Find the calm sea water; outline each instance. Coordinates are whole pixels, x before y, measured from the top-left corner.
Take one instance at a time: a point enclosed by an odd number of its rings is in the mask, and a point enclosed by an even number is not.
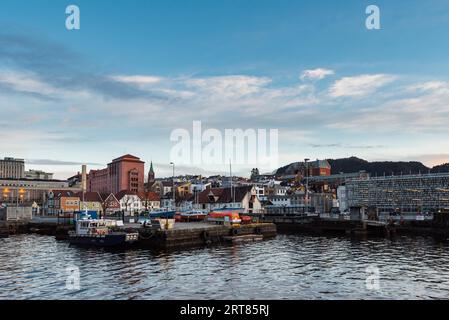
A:
[[[30,235],[21,235],[0,240],[0,299],[7,299],[391,299],[420,299],[449,298],[449,244],[436,242],[430,238],[414,238],[355,240],[347,238],[333,238],[290,235],[280,235],[275,239],[254,244],[214,247],[167,253],[153,253],[147,250],[113,251],[72,247],[65,242],[56,241],[53,237]],[[366,288],[366,268],[371,265],[378,266],[380,273],[380,288],[377,292]],[[67,269],[70,265],[80,268],[80,291],[74,291],[66,289]]]

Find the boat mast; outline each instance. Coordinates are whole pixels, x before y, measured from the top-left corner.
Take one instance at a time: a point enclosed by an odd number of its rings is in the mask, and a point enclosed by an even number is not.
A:
[[[232,167],[232,161],[230,158],[230,188],[233,205],[232,203],[232,207],[233,206],[235,202],[235,196],[233,192],[233,184]]]

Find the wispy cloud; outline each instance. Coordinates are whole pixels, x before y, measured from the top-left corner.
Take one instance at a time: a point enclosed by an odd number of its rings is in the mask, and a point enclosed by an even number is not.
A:
[[[338,143],[324,144],[312,144],[314,143],[308,145],[312,147],[313,148],[334,148],[353,149],[373,149],[386,148],[386,146],[384,145],[354,145]]]
[[[301,81],[310,80],[321,80],[327,77],[328,76],[336,74],[333,70],[321,68],[316,68],[318,69],[307,70],[303,71],[300,77]]]
[[[24,93],[29,93],[45,99],[56,99],[64,92],[70,91],[73,95],[74,93],[86,91],[101,95],[106,98],[125,99],[137,99],[142,98],[164,100],[169,98],[162,93],[144,90],[129,84],[133,78],[116,79],[106,74],[97,71],[80,55],[61,45],[53,43],[42,38],[21,34],[15,34],[0,32],[0,61],[9,71],[7,75],[0,79],[0,83],[9,85],[9,89]],[[24,72],[29,76],[29,80],[21,76]],[[135,81],[145,79],[134,77]]]
[[[119,82],[130,83],[140,85],[145,85],[159,83],[162,79],[159,77],[153,76],[135,75],[129,76],[122,75],[118,76],[111,76],[111,80],[112,79]]]
[[[204,78],[195,78],[186,81],[186,86],[200,90],[207,94],[211,94],[213,97],[228,98],[239,98],[260,92],[262,88],[271,82],[270,78],[262,77],[257,77],[241,75],[236,75],[232,76],[223,76]]]
[[[80,165],[101,166],[105,166],[104,164],[96,163],[85,163],[70,161],[66,161],[47,159],[26,159],[26,163],[28,164],[35,165],[41,165],[62,166],[69,166]]]
[[[101,161],[120,154],[126,147],[149,156],[156,154],[161,157],[168,157],[170,145],[169,134],[172,129],[190,127],[193,120],[201,120],[206,128],[252,128],[279,129],[281,149],[287,154],[281,158],[287,161],[299,156],[301,146],[319,156],[331,156],[329,149],[338,154],[348,154],[347,148],[356,150],[361,154],[374,154],[378,148],[380,155],[392,140],[410,142],[410,149],[415,148],[406,135],[410,132],[446,132],[449,121],[449,83],[440,79],[422,81],[399,75],[355,73],[330,83],[314,81],[335,75],[334,70],[321,68],[305,70],[298,79],[296,75],[294,80],[270,76],[243,74],[180,76],[163,76],[152,74],[128,74],[114,70],[101,71],[103,66],[94,67],[81,56],[56,44],[28,36],[9,35],[0,32],[0,109],[0,124],[7,129],[0,133],[0,152],[21,154],[32,159],[34,152],[41,152],[33,162],[37,165],[58,165],[58,161],[45,159],[54,156],[43,153],[48,150],[57,150],[76,144],[92,151],[108,153]],[[364,138],[379,133],[395,133],[385,141]],[[60,165],[79,166],[84,155],[74,161],[61,161]],[[27,124],[25,128],[17,127],[17,120]],[[340,141],[345,143],[332,143],[333,139]]]
[[[391,75],[381,74],[376,74],[374,75],[361,75],[350,77],[345,77],[337,81],[331,86],[330,91],[330,95],[335,98],[344,97],[363,97],[369,95],[373,93],[380,88],[393,81],[397,78]]]

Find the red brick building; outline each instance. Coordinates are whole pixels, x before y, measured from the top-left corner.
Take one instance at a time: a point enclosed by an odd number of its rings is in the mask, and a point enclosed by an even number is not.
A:
[[[146,164],[137,157],[128,154],[113,160],[107,167],[107,168],[99,170],[90,170],[88,178],[88,191],[104,193],[113,193],[115,194],[123,190],[126,190],[134,192],[144,192],[144,165]]]
[[[331,174],[331,167],[328,161],[324,160],[317,160],[312,162],[308,164],[309,170],[309,176],[330,176]]]

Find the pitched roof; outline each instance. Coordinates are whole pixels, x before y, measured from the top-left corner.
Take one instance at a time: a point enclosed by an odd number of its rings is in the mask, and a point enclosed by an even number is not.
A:
[[[111,193],[100,193],[100,198],[101,196],[102,201],[105,201],[110,195],[114,195]]]
[[[326,160],[317,160],[310,163],[310,164],[312,168],[328,168],[330,169],[331,167],[328,161]]]
[[[121,191],[116,194],[115,195],[116,199],[120,201],[123,197],[131,195],[131,196],[134,195],[138,195],[137,192],[127,190],[123,190]]]
[[[84,201],[89,202],[102,202],[102,198],[101,195],[97,192],[85,192],[84,195]],[[83,194],[84,193],[80,192],[75,195],[77,196],[81,199],[83,199]]]
[[[157,193],[150,191],[148,192],[142,192],[138,193],[138,195],[141,200],[150,201],[160,201],[160,197]]]
[[[78,197],[76,193],[76,192],[68,190],[52,190],[52,192],[54,195],[54,196],[59,198],[62,197]]]
[[[109,193],[105,193],[101,195],[101,196],[104,202],[105,201],[111,198],[113,198],[111,199],[117,201],[118,201],[114,194],[113,193],[107,194]],[[110,202],[111,200],[107,201]]]
[[[199,203],[230,203],[233,201],[233,197],[231,193],[231,188],[212,188],[205,190],[199,194]],[[234,194],[235,202],[241,202],[246,195],[252,190],[253,186],[241,186],[232,188]]]

